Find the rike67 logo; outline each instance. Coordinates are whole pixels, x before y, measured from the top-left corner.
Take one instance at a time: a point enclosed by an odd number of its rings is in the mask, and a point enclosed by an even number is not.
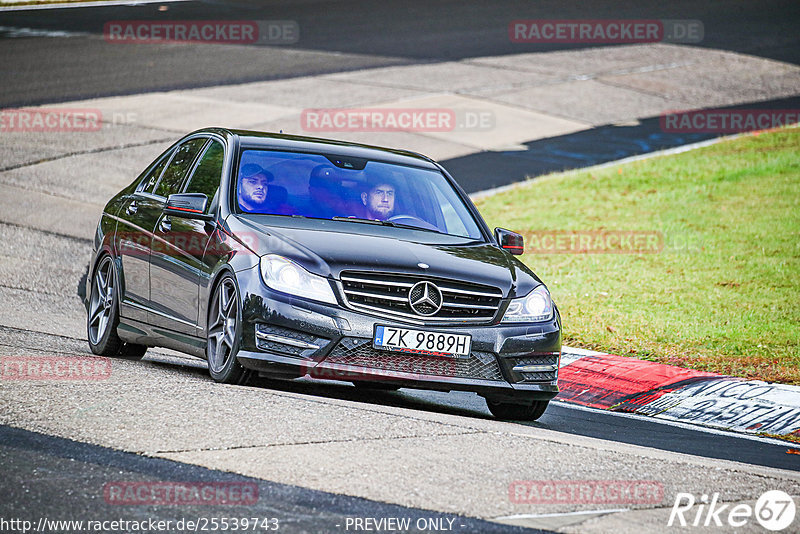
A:
[[[754,518],[764,528],[771,531],[781,531],[794,524],[796,512],[796,506],[792,497],[781,490],[770,490],[761,495],[754,506],[744,503],[733,504],[721,502],[719,493],[713,493],[710,498],[704,493],[699,499],[688,493],[677,493],[667,526],[693,527],[726,526],[737,528],[745,526]]]

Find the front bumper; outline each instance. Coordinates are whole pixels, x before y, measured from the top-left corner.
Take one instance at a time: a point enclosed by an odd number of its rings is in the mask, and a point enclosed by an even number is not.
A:
[[[243,367],[280,376],[308,376],[321,379],[377,382],[405,387],[446,391],[453,390],[472,391],[497,400],[549,400],[558,393],[557,377],[561,346],[561,329],[558,315],[550,322],[532,325],[474,325],[454,324],[420,327],[336,306],[324,305],[266,290],[260,282],[244,277],[249,283],[240,288],[243,296],[242,337],[238,358]],[[472,335],[472,349],[469,357],[456,358],[384,351],[373,348],[372,341],[375,324]]]

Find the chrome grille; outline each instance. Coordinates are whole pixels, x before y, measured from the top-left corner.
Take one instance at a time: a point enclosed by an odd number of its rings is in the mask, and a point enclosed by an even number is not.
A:
[[[370,339],[346,337],[336,346],[322,363],[349,365],[392,372],[421,375],[498,381],[503,379],[496,357],[492,353],[473,351],[468,358],[447,358],[396,352],[391,352],[374,349]]]
[[[502,298],[502,291],[496,287],[429,277],[390,273],[345,271],[340,276],[345,299],[349,306],[356,309],[378,312],[383,315],[408,318],[424,322],[443,322],[450,321],[487,322],[495,317]],[[424,316],[416,313],[411,307],[409,301],[409,291],[418,283],[423,281],[433,282],[442,293],[441,309],[433,315]]]

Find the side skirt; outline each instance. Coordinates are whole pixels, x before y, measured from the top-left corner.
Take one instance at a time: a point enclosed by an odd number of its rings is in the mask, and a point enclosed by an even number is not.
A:
[[[119,337],[125,342],[153,347],[164,347],[205,359],[206,340],[204,339],[144,323],[129,318],[121,317],[117,329]]]

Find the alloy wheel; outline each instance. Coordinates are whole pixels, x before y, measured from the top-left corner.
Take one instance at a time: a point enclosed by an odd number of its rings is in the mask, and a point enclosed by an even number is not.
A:
[[[98,267],[93,280],[89,309],[88,332],[91,342],[96,345],[100,343],[111,323],[116,288],[113,264],[110,257],[106,257]]]
[[[233,280],[229,277],[225,277],[220,283],[215,292],[212,300],[208,333],[208,360],[211,370],[216,373],[221,373],[228,363],[230,358],[234,356],[234,348],[236,344],[236,333],[239,317],[238,294]]]

